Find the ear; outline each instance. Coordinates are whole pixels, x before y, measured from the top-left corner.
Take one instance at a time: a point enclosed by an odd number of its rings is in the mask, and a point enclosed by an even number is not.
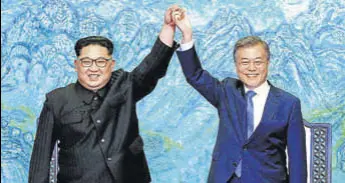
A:
[[[74,65],[75,67],[74,69],[77,73],[78,71],[78,63],[77,62],[79,61],[75,60],[74,61]]]
[[[111,65],[111,70],[114,70],[115,64],[116,66],[116,61],[114,60],[112,60]]]

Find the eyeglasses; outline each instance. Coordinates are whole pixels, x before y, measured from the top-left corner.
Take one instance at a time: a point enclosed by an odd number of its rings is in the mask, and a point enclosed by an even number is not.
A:
[[[249,60],[247,61],[242,61],[238,62],[239,66],[244,69],[250,68],[249,67],[252,62],[256,68],[260,68],[264,67],[267,63],[267,61],[260,61],[262,60],[258,61],[254,61],[250,62]]]
[[[112,60],[112,58],[106,58],[100,57],[96,59],[92,59],[87,57],[85,58],[78,59],[83,67],[91,67],[94,61],[97,67],[101,67],[102,68],[106,66],[108,62]]]

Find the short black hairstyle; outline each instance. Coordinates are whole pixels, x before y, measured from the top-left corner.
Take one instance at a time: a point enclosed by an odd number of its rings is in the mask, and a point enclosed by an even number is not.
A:
[[[75,51],[77,58],[78,56],[79,58],[81,49],[89,45],[99,45],[103,47],[107,48],[109,55],[112,55],[113,51],[113,45],[112,40],[111,42],[108,38],[101,36],[88,36],[90,37],[85,37],[78,40],[75,45]]]

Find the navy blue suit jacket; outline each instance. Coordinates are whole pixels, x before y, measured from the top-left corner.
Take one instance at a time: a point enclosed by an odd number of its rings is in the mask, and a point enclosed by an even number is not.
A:
[[[183,71],[189,83],[215,107],[217,108],[220,121],[217,138],[212,157],[212,162],[208,179],[208,183],[226,183],[234,172],[241,159],[242,159],[242,181],[246,183],[257,183],[261,182],[278,183],[288,182],[295,183],[305,183],[307,179],[306,148],[305,141],[305,132],[302,118],[300,100],[294,96],[282,90],[271,85],[268,97],[264,108],[264,112],[260,123],[249,138],[246,137],[246,126],[245,122],[246,114],[246,103],[244,95],[244,89],[242,81],[232,78],[227,78],[220,82],[206,71],[202,68],[194,47],[184,52],[176,52],[181,63]],[[286,147],[287,148],[289,157],[288,170],[287,165]]]

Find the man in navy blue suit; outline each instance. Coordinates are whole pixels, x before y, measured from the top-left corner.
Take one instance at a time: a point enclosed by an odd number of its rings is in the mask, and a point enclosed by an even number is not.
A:
[[[233,55],[239,79],[229,78],[220,81],[213,77],[202,67],[195,49],[192,37],[192,27],[186,13],[181,9],[172,12],[173,20],[182,33],[183,37],[181,47],[176,51],[184,73],[189,83],[215,107],[217,108],[220,120],[217,139],[214,149],[212,161],[208,179],[208,183],[232,183],[236,182],[251,183],[284,183],[288,182],[295,183],[305,183],[307,179],[305,132],[302,117],[300,99],[272,85],[267,79],[270,56],[269,48],[266,42],[255,36],[249,36],[238,40],[235,45]],[[288,159],[286,152],[287,147]]]

